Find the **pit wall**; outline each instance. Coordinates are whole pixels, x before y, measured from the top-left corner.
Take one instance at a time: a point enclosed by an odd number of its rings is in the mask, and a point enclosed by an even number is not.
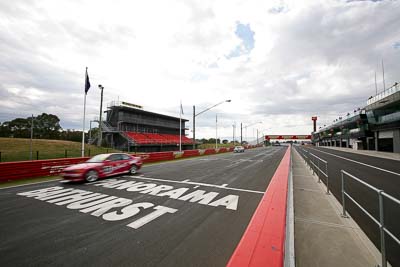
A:
[[[0,182],[4,182],[14,180],[47,176],[53,176],[57,175],[66,167],[70,165],[81,163],[89,159],[89,157],[82,157],[78,158],[68,158],[56,159],[40,160],[28,161],[8,162],[0,163]],[[135,154],[143,158],[144,163],[149,163],[163,161],[168,161],[183,158],[224,153],[233,151],[233,147],[229,148],[209,149],[185,150],[180,152],[178,151],[164,152],[142,153]],[[255,146],[246,146],[247,149],[255,148]]]

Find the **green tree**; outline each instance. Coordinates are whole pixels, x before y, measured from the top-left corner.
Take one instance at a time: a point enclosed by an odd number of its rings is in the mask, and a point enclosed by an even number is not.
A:
[[[43,113],[35,118],[34,119],[34,126],[35,136],[44,139],[59,139],[62,128],[59,124],[60,120],[57,116],[52,114]]]
[[[59,139],[62,128],[59,124],[60,120],[57,116],[52,114],[43,113],[38,116],[33,118],[33,128],[34,138],[53,139]],[[10,121],[3,122],[0,126],[0,136],[3,137],[28,138],[30,138],[31,132],[32,116],[27,118],[17,118]]]
[[[9,122],[6,122],[11,132],[11,136],[13,137],[20,138],[28,138],[30,135],[30,127],[31,127],[29,122],[28,119],[21,118],[17,118]]]
[[[82,131],[78,131],[67,129],[69,130],[65,130],[61,132],[60,133],[60,139],[65,140],[79,142],[83,141],[82,140]],[[88,134],[85,134],[85,140],[88,141]]]
[[[9,122],[5,122],[1,124],[0,125],[0,137],[10,137],[11,133],[11,130],[9,126]]]

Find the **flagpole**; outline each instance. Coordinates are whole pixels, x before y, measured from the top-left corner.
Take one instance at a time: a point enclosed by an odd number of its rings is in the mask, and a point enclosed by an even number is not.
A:
[[[182,128],[181,130],[182,126],[181,128],[182,124],[181,122],[182,118],[182,102],[180,102],[180,140],[179,147],[179,151],[182,151]]]
[[[84,142],[85,144],[85,119],[86,103],[86,94],[85,92],[84,99],[84,109],[83,122],[82,139],[82,143],[81,156],[84,157],[85,147]]]
[[[86,99],[87,93],[90,87],[90,83],[87,70],[88,69],[86,66],[85,78],[85,82],[84,99],[84,105],[83,122],[82,137],[82,141],[81,156],[84,157],[85,155],[85,135],[85,122],[86,104]]]

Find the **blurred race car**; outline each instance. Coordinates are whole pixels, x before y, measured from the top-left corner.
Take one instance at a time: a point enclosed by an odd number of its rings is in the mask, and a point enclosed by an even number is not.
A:
[[[233,149],[234,153],[240,153],[245,151],[245,148],[242,146],[235,146],[234,151]]]
[[[140,169],[143,163],[141,158],[129,154],[123,153],[113,153],[109,154],[100,154],[95,156],[83,163],[72,165],[63,169],[61,175],[65,180],[74,181],[82,181],[93,182],[99,179],[111,176],[125,173],[134,174]]]

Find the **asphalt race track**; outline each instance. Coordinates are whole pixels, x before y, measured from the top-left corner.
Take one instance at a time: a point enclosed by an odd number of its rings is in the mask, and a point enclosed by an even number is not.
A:
[[[400,199],[400,162],[393,160],[358,154],[334,150],[327,148],[306,146],[302,146],[295,149],[303,149],[314,154],[328,162],[328,172],[330,189],[340,203],[342,199],[341,192],[341,177],[340,170],[343,170],[398,199]],[[370,213],[379,221],[379,201],[377,193],[350,179],[346,179],[346,191]],[[380,240],[379,229],[377,225],[355,205],[350,202],[350,200],[346,200],[346,209],[379,250],[380,246]],[[398,238],[400,237],[400,207],[393,202],[386,200],[384,203],[384,214],[386,227]],[[385,235],[387,253],[387,257],[393,266],[400,266],[400,262],[399,245],[387,235]],[[321,181],[326,182],[325,178]]]
[[[63,183],[57,181],[0,189],[0,196],[0,266],[225,266],[241,238],[287,147],[271,147],[247,150],[243,153],[227,153],[144,166],[137,176],[120,176],[90,184],[76,183]]]

